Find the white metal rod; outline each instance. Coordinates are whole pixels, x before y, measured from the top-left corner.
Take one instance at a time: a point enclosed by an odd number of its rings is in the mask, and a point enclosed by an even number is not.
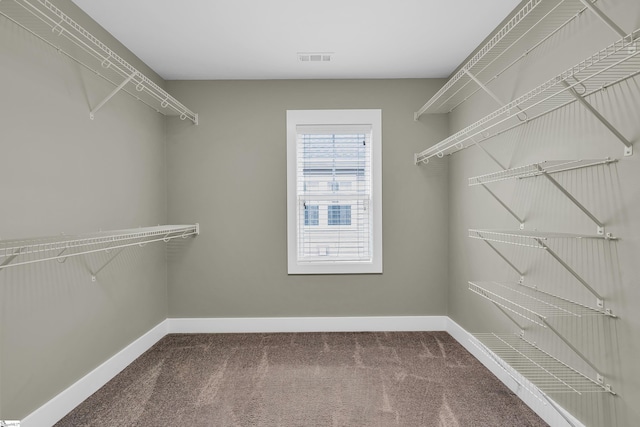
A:
[[[601,165],[606,165],[617,162],[617,159],[605,158],[604,160],[592,161],[589,163],[579,163],[575,165],[570,164],[574,162],[567,162],[568,166],[560,168],[555,168],[552,170],[545,170],[545,173],[552,174],[586,168]],[[524,179],[534,177],[542,174],[534,173],[536,174],[528,174],[524,176],[516,177],[519,179]]]
[[[572,275],[600,301],[605,299],[594,289],[574,270],[566,263],[550,248],[544,243],[542,239],[538,238],[534,238],[543,249],[544,249],[554,258]]]
[[[125,248],[121,248],[107,261],[96,271],[94,272],[92,272],[92,276],[97,276],[100,271],[101,271],[117,257]]]
[[[11,263],[19,254],[19,249],[13,252],[15,253],[11,255],[1,264],[0,265],[0,269],[1,269]]]
[[[592,368],[600,375],[600,370],[591,362],[586,358],[584,354],[583,354],[556,329],[548,323],[545,319],[541,318],[542,322],[562,340],[569,348],[573,351],[586,363]]]
[[[618,34],[622,37],[624,37],[628,34],[623,30],[604,13],[598,8],[589,0],[579,0],[590,10],[607,25]]]
[[[483,239],[483,241],[497,253],[507,264],[519,274],[521,278],[524,277],[524,274],[508,259],[499,251],[496,247],[486,240]]]
[[[511,209],[494,193],[484,184],[480,185],[502,206],[518,221],[522,229],[524,226],[524,221]]]
[[[577,100],[578,102],[586,108],[620,140],[628,149],[632,147],[631,141],[630,143],[624,135],[623,135],[586,100],[574,89],[572,85],[563,80],[562,83]]]
[[[504,106],[505,105],[503,101],[498,98],[493,92],[470,72],[466,69],[464,69],[465,73],[482,89],[496,101],[500,106]]]
[[[472,137],[471,138],[472,140],[475,145],[482,149],[485,154],[490,158],[499,166],[504,170],[508,170],[507,169],[502,163],[498,161],[496,157],[494,156],[488,151]]]
[[[117,93],[136,76],[137,72],[134,72],[111,92],[108,96],[104,99],[95,107],[90,111],[90,118],[94,120],[94,114],[103,106]]]
[[[548,173],[537,163],[537,168],[542,174],[546,178],[559,190],[572,202],[590,218],[598,227],[598,234],[604,234],[604,224],[600,221],[582,204],[572,195]]]
[[[11,267],[36,263],[46,261],[53,260],[75,256],[99,252],[103,252],[106,250],[116,249],[121,248],[138,245],[141,243],[149,243],[163,241],[167,242],[167,239],[173,239],[183,237],[187,237],[192,235],[196,235],[196,232],[192,232],[188,233],[184,233],[180,235],[172,236],[168,238],[164,236],[156,239],[149,240],[142,242],[136,242],[124,244],[113,246],[107,248],[103,248],[91,250],[84,250],[81,252],[63,255],[61,256],[55,256],[47,257],[35,260],[25,261],[8,265],[0,265],[0,269]]]
[[[498,309],[516,325],[522,332],[524,329],[525,328],[518,323],[505,309],[495,302],[491,300],[490,300]]]

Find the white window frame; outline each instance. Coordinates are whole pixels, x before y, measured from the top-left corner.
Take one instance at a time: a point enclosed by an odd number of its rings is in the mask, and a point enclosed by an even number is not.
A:
[[[382,113],[380,109],[356,109],[352,110],[288,110],[286,119],[287,133],[287,236],[288,258],[288,274],[367,274],[382,273],[383,269],[382,254],[382,122]],[[371,140],[372,197],[373,220],[372,232],[373,236],[373,256],[370,262],[335,261],[308,263],[299,263],[297,251],[297,178],[297,125],[371,125],[372,129]]]

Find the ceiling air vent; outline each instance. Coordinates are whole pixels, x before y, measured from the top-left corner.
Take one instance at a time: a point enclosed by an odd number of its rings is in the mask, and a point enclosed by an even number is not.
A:
[[[330,62],[332,57],[332,53],[322,52],[302,52],[304,53],[298,52],[298,60],[302,62]]]

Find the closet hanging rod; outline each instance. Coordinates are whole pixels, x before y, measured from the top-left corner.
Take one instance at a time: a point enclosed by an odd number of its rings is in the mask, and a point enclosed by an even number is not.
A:
[[[477,92],[485,89],[486,85],[494,80],[521,60],[586,10],[588,8],[579,0],[530,0],[466,63],[462,66],[430,100],[413,115],[416,120],[424,114],[449,113]],[[527,46],[523,46],[516,51],[515,46],[523,43],[526,36]]]
[[[198,125],[198,115],[190,110],[149,78],[139,71],[59,9],[47,0],[7,0],[0,2],[0,14],[51,45],[75,61],[85,66],[110,82],[116,86],[129,79],[120,89],[124,90],[162,114],[179,116],[183,120],[188,119]],[[100,73],[88,64],[90,60],[100,65]],[[109,100],[115,93],[112,93],[101,104]],[[100,107],[94,108],[90,116]],[[136,90],[127,90],[128,87]]]
[[[416,163],[426,163],[434,156],[441,157],[469,147],[474,144],[474,138],[478,138],[478,142],[494,137],[578,101],[573,92],[578,93],[583,100],[592,95],[630,78],[640,74],[640,47],[637,40],[640,35],[639,29],[624,38],[597,52],[574,66],[506,105],[427,149],[414,155]],[[625,139],[620,139],[625,146],[624,155],[630,155],[633,149]],[[518,118],[523,111],[529,117],[524,121]],[[606,126],[611,126],[607,121]]]
[[[6,268],[52,260],[58,260],[62,262],[70,257],[99,252],[110,252],[110,250],[139,245],[143,246],[148,243],[161,241],[166,242],[178,238],[185,238],[199,235],[200,231],[199,224],[192,225],[171,225],[119,230],[84,234],[75,236],[57,236],[23,240],[0,240],[0,270]]]

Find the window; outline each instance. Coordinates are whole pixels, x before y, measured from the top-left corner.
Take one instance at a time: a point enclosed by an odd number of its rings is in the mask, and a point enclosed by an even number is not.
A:
[[[304,226],[315,226],[319,225],[319,207],[316,205],[304,205]]]
[[[351,205],[328,205],[328,226],[337,225],[342,225],[351,226]]]
[[[287,190],[288,274],[323,274],[382,273],[381,195],[381,110],[296,110],[287,112]]]

